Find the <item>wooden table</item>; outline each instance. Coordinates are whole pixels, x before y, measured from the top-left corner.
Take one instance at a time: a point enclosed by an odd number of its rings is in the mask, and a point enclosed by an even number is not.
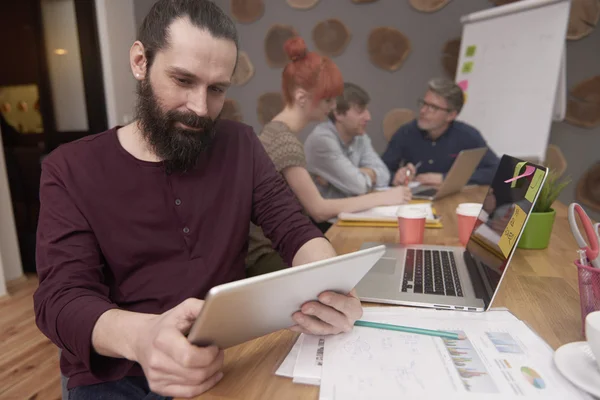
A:
[[[577,274],[573,261],[576,257],[577,245],[572,236],[567,219],[567,206],[557,202],[554,207],[557,213],[549,248],[544,250],[529,250],[517,249],[497,296],[493,303],[493,307],[508,307],[517,318],[525,321],[555,349],[565,343],[582,340]],[[295,341],[297,334],[287,331],[280,331],[225,351],[225,377],[218,385],[198,399],[287,399],[318,399],[318,387],[295,384],[290,379],[274,376],[275,371]],[[426,229],[425,244],[458,245],[455,209],[460,202],[481,201],[487,191],[484,187],[468,188],[460,194],[433,203],[437,213],[442,215],[444,227],[440,229]],[[326,233],[337,252],[342,254],[358,250],[364,241],[375,241],[393,243],[398,241],[397,228],[333,227]]]

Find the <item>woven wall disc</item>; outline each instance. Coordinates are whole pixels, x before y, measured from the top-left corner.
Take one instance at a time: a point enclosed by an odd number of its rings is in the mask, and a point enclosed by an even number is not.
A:
[[[409,0],[410,5],[415,9],[421,12],[431,13],[439,10],[448,4],[451,0]]]
[[[291,7],[295,9],[302,10],[307,10],[313,8],[321,0],[287,0],[288,5]]]
[[[273,119],[276,115],[282,111],[284,107],[284,103],[283,96],[278,92],[268,92],[261,95],[258,100],[257,105],[257,114],[259,122],[264,125]]]
[[[372,30],[368,39],[368,52],[372,63],[381,68],[388,71],[394,71],[400,68],[402,64],[409,54],[411,49],[411,45],[409,39],[402,33],[395,28],[387,27],[379,27]]]
[[[283,67],[288,63],[289,59],[284,49],[284,45],[287,40],[297,35],[295,30],[291,25],[274,24],[269,30],[266,35],[264,42],[266,58],[268,64],[272,67]]]
[[[221,114],[221,118],[235,121],[240,122],[243,120],[241,109],[238,102],[232,99],[226,99],[223,105]]]
[[[567,39],[572,40],[578,40],[590,34],[595,29],[600,17],[600,0],[572,0],[571,5],[567,35]]]
[[[441,62],[445,72],[453,79],[455,78],[458,64],[461,42],[461,38],[456,38],[446,42],[442,50],[442,58]]]
[[[263,0],[231,0],[230,7],[231,5],[231,14],[238,22],[243,23],[251,23],[256,21],[261,18],[264,13],[264,5]]]
[[[412,110],[404,108],[396,108],[387,112],[384,117],[383,122],[383,130],[384,136],[389,143],[392,137],[398,130],[401,126],[411,121],[415,118],[415,112]]]
[[[567,104],[566,121],[574,125],[589,128],[593,128],[600,125],[600,75],[595,76],[579,83],[571,90]]]
[[[315,44],[318,50],[323,54],[332,57],[342,54],[350,40],[351,36],[347,27],[338,19],[330,19],[320,22],[314,27],[312,33]]]
[[[245,51],[241,51],[238,56],[238,62],[236,68],[232,77],[232,84],[238,86],[246,84],[253,76],[255,72],[254,67],[248,55]]]
[[[597,163],[588,169],[580,179],[577,186],[576,193],[577,200],[583,204],[588,206],[600,212],[600,162]]]

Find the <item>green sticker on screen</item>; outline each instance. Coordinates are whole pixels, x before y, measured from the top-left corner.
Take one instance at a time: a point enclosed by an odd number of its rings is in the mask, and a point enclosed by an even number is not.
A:
[[[526,193],[525,197],[528,201],[533,202],[537,193],[540,188],[540,185],[544,176],[544,171],[540,170],[541,169],[536,169],[536,171],[531,181],[528,189]]]

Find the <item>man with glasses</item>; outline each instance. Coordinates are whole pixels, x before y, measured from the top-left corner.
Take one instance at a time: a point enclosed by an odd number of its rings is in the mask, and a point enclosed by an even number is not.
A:
[[[391,185],[395,186],[405,184],[414,177],[414,180],[424,185],[436,187],[440,186],[459,152],[468,149],[487,147],[487,143],[477,129],[463,122],[455,121],[464,103],[464,96],[461,88],[452,81],[439,77],[428,82],[428,89],[423,99],[419,100],[419,115],[416,119],[402,126],[392,137],[382,158],[391,173]],[[492,181],[499,159],[493,151],[489,149],[470,179],[469,184],[487,185]],[[418,170],[414,165],[419,165]]]

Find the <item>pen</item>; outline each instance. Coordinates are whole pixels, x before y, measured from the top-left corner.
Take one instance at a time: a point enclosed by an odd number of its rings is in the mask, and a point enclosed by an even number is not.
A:
[[[594,311],[595,298],[591,280],[590,273],[586,271],[585,273],[580,273],[581,283],[580,288],[581,290],[580,295],[582,304],[586,315]],[[579,256],[580,264],[583,266],[589,267],[590,265],[587,259],[585,250],[577,250]]]
[[[406,172],[406,176],[405,185],[408,185],[408,183],[411,173],[410,169],[407,168]],[[415,166],[415,172],[421,166],[422,162],[420,160]],[[415,174],[416,176],[416,173]]]
[[[355,326],[374,328],[410,333],[441,337],[446,339],[463,340],[467,338],[464,335],[455,333],[436,330],[432,330],[421,328],[417,328],[398,325],[394,325],[374,322],[359,320],[355,321]]]
[[[585,250],[577,250],[578,254],[579,254],[580,264],[583,266],[589,266],[589,263],[586,254]]]

